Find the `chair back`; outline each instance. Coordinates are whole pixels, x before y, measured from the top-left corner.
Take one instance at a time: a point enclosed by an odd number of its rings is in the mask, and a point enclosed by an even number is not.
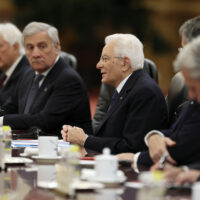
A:
[[[158,75],[157,68],[154,62],[146,58],[145,57],[144,62],[143,71],[148,74],[149,74],[150,77],[158,83]]]
[[[71,54],[67,53],[63,51],[60,51],[60,55],[64,60],[68,65],[69,63],[69,67],[70,66],[76,70],[77,70],[77,60],[75,56]]]
[[[188,96],[188,92],[187,88],[185,84],[184,78],[181,72],[177,72],[173,77],[170,84],[167,97],[166,98],[166,102],[168,110],[169,121],[169,125],[173,124],[180,114],[184,107],[188,104],[189,100]]]

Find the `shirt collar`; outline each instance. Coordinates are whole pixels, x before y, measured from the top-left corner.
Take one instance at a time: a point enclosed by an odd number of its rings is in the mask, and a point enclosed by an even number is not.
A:
[[[42,73],[41,73],[45,78],[47,75],[50,71],[55,65],[58,61],[60,57],[59,55],[58,55],[53,65],[54,66],[52,66]],[[35,72],[36,76],[38,73],[39,72]]]
[[[120,92],[127,81],[129,77],[130,77],[132,73],[130,74],[124,79],[123,79],[117,87],[116,89],[119,94]]]
[[[14,71],[20,61],[22,57],[21,55],[9,68],[5,73],[7,77],[4,83],[5,84],[8,80]]]

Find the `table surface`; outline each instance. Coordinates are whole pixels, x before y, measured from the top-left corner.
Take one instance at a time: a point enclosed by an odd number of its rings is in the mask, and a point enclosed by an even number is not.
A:
[[[38,168],[42,165],[35,162],[26,166],[13,165],[8,167],[7,172],[2,171],[0,174],[0,195],[0,199],[33,200],[54,200],[71,199],[71,197],[61,194],[54,190],[38,187],[37,182],[40,177],[39,176],[43,176],[40,171],[40,175],[38,173]],[[149,191],[143,189],[139,189],[131,187],[127,187],[124,183],[120,185],[117,185],[108,187],[94,191],[95,190],[87,190],[77,191],[76,194],[75,199],[84,200],[138,200],[191,200],[189,192],[183,191],[169,191],[165,194],[163,198],[159,197],[159,198],[155,197],[153,193]],[[127,182],[137,182],[137,174],[133,171],[131,167],[127,166],[120,166],[120,170],[124,172],[127,177]],[[17,149],[13,149],[13,156],[17,156],[23,151],[22,147]],[[42,164],[43,166],[46,164]]]

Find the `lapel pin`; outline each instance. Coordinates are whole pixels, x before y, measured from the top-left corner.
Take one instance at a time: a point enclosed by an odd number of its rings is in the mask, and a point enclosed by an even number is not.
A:
[[[48,88],[44,88],[44,92],[47,92]]]

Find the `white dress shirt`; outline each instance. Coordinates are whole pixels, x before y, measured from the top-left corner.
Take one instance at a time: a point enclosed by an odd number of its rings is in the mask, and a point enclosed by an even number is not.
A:
[[[18,64],[21,60],[22,56],[21,56],[10,66],[12,67],[8,67],[10,68],[5,72],[6,76],[6,78],[3,84],[4,85],[5,85],[11,76]]]

